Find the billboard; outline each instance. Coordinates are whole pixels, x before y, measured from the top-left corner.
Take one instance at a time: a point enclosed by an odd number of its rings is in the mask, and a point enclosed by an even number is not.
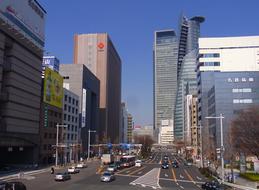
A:
[[[53,70],[59,72],[59,68],[60,62],[55,56],[45,56],[44,55],[43,60],[42,66],[51,68]]]
[[[63,77],[56,72],[47,67],[46,66],[44,77],[44,86],[43,101],[46,103],[59,108],[62,108],[63,94]]]
[[[0,19],[4,21],[6,24],[17,32],[21,34],[27,39],[34,43],[39,48],[43,49],[44,45],[45,37],[45,21],[46,13],[45,11],[36,0],[0,0]]]

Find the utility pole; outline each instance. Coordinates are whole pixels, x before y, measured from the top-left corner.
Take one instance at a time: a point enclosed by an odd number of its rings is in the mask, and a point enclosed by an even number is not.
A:
[[[222,183],[224,183],[224,151],[223,136],[223,121],[222,121],[224,117],[223,116],[221,113],[220,116],[216,117],[206,117],[204,118],[211,119],[220,119],[220,128],[221,144],[220,150],[221,152],[221,171]]]
[[[56,126],[57,130],[56,135],[56,152],[55,156],[56,154],[55,163],[56,168],[58,164],[58,141],[59,131],[59,127],[67,127],[67,125],[61,125],[57,124]]]
[[[88,133],[88,149],[87,160],[91,159],[90,158],[90,133],[93,132],[97,132],[94,130],[90,130],[89,128]]]

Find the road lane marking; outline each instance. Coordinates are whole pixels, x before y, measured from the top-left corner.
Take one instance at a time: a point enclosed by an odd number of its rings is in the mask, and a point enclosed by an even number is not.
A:
[[[176,183],[178,185],[180,184],[177,182],[190,183],[194,183],[192,181],[188,180],[182,180],[178,179]],[[160,178],[160,180],[171,181],[175,181],[173,179],[165,178]],[[198,184],[202,184],[206,181],[194,181]]]
[[[135,168],[134,166],[133,168],[131,167],[129,168],[127,168],[122,170],[116,173],[120,174],[127,171]]]
[[[185,168],[184,171],[187,176],[190,180],[191,181],[195,184],[196,184],[192,177],[186,170]]]
[[[165,174],[165,177],[168,177],[168,174]]]
[[[203,179],[197,176],[196,177],[197,179],[201,181]]]
[[[184,179],[184,175],[183,177],[180,173],[180,178],[183,179]]]
[[[172,169],[173,179],[177,184],[177,182],[176,175],[174,169]]]
[[[181,185],[180,188],[184,189],[183,185],[182,187]]]
[[[142,167],[129,173],[129,175],[131,175],[145,169],[147,167],[145,166]]]

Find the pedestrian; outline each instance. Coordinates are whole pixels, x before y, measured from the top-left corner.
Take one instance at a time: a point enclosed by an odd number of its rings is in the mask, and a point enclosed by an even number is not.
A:
[[[51,174],[54,174],[54,169],[55,168],[51,167]]]

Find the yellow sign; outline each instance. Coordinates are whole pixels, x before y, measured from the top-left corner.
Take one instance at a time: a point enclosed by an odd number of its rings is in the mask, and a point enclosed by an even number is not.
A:
[[[56,72],[47,67],[45,69],[44,88],[44,96],[43,101],[48,104],[52,105],[59,108],[62,108],[63,96],[63,77]]]

